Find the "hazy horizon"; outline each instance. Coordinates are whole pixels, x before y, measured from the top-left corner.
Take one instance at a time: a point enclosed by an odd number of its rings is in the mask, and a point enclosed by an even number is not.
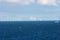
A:
[[[48,21],[51,20],[49,21],[54,20],[60,20],[60,0],[0,0],[0,21],[45,21],[46,20]]]

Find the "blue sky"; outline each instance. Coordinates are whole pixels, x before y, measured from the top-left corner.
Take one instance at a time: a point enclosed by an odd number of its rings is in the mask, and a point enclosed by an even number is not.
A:
[[[60,20],[60,4],[59,6],[60,0],[0,0],[0,21],[31,21],[32,20],[34,21],[37,20],[35,21],[40,20]]]

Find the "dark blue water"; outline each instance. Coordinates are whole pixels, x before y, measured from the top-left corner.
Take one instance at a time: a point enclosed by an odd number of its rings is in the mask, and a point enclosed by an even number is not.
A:
[[[22,21],[18,22],[20,21],[14,21],[16,22],[12,21],[11,21],[9,22],[0,22],[0,40],[60,40],[60,23],[57,23],[53,21]]]

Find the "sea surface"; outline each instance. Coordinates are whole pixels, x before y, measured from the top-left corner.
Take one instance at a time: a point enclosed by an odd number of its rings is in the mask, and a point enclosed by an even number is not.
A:
[[[0,24],[0,40],[60,40],[60,22],[50,21],[1,21]]]

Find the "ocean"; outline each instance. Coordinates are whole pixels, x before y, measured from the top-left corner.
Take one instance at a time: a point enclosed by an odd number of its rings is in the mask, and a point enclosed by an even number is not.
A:
[[[1,21],[0,24],[0,40],[60,40],[60,22],[50,21]]]

